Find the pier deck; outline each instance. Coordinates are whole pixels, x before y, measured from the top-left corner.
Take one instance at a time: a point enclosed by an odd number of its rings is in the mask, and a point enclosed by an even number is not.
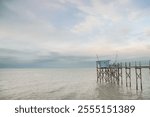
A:
[[[110,64],[110,61],[108,60],[104,60],[102,61],[96,61],[97,77],[97,82],[112,82],[110,83],[116,82],[119,86],[119,84],[123,84],[123,74],[125,74],[125,81],[126,87],[131,87],[131,69],[135,69],[136,85],[136,90],[140,89],[139,88],[139,84],[140,86],[141,91],[143,89],[142,78],[142,69],[149,69],[150,71],[150,61],[148,65],[142,65],[141,62],[135,62],[133,66],[133,63],[131,66],[131,62],[125,62],[124,64],[122,63],[116,63]],[[123,71],[124,68],[124,73]],[[132,71],[133,73],[133,70]]]

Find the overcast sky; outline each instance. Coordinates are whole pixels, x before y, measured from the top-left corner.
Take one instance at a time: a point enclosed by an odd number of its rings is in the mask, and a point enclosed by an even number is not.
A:
[[[109,57],[115,56],[116,52],[118,53],[118,57],[123,58],[146,57],[150,57],[150,0],[0,0],[0,67],[59,67],[57,66],[65,67],[73,65],[74,66],[91,66],[95,65],[94,61],[96,60],[96,53],[101,58],[105,56]]]

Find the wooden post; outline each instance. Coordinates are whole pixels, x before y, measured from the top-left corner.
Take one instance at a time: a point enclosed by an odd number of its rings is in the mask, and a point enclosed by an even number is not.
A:
[[[105,83],[107,78],[106,77],[106,68],[104,68],[104,81]]]
[[[123,85],[123,75],[122,72],[123,74],[122,69],[122,62],[121,64],[121,85]]]
[[[103,69],[99,68],[99,76],[100,84],[102,81],[102,70]]]
[[[138,90],[138,83],[137,70],[137,66],[135,61],[135,68],[136,80],[136,90]]]
[[[126,87],[128,87],[127,78],[127,63],[125,61],[125,68],[126,80]]]
[[[98,62],[96,60],[96,65],[97,77],[97,83],[98,81],[99,75],[98,66]]]
[[[105,68],[105,81],[107,84],[108,80],[108,68]]]
[[[104,75],[104,71],[102,67],[101,69],[101,81],[103,82]]]
[[[127,66],[127,63],[125,63],[125,67],[126,77],[126,87],[128,87],[128,83],[131,88],[131,64],[130,62]],[[129,79],[129,84],[128,82]]]
[[[120,78],[119,80],[120,76],[120,67],[118,62],[117,68],[118,66],[117,70],[118,74],[117,72],[118,77],[117,75],[118,81],[117,80],[118,84],[119,86]]]
[[[135,66],[136,76],[136,90],[138,90],[138,79],[140,79],[140,85],[141,91],[143,89],[142,86],[142,69],[141,62],[139,62],[139,66]]]
[[[111,84],[112,82],[112,70],[110,66],[109,70],[110,74],[109,73],[110,79]]]
[[[122,73],[122,63],[118,63],[118,82],[119,84],[121,80],[121,86],[123,84]]]
[[[121,85],[123,85],[123,81],[122,72],[122,62],[121,65],[121,74],[120,72],[121,76]]]
[[[141,63],[140,61],[139,65],[140,63],[140,78],[141,90],[143,89],[142,86],[142,72],[141,68],[142,70]]]
[[[110,69],[106,68],[106,82],[109,82],[109,70]]]
[[[131,63],[129,63],[129,74],[130,86],[131,88]]]
[[[111,73],[110,75],[111,70],[110,72],[110,68],[109,66],[108,71],[109,82],[110,84],[111,78]]]
[[[116,64],[116,79],[118,86],[119,84],[119,64],[120,63]]]

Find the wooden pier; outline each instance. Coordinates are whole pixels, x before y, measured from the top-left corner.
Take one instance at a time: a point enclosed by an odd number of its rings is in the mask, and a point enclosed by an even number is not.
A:
[[[142,65],[141,62],[134,62],[134,64],[130,62],[120,63],[116,63],[110,64],[110,60],[104,60],[100,61],[96,61],[97,78],[97,82],[101,82],[99,83],[106,82],[115,83],[119,85],[123,85],[123,81],[125,81],[125,83],[126,87],[130,87],[131,89],[131,82],[132,80],[130,79],[135,78],[135,84],[136,82],[135,86],[136,90],[143,90],[142,77],[142,69],[149,69],[150,71],[150,60],[149,63],[146,65]],[[132,72],[134,71],[130,69],[134,69],[135,74],[134,77],[132,77]],[[125,80],[123,80],[123,73],[125,76]]]

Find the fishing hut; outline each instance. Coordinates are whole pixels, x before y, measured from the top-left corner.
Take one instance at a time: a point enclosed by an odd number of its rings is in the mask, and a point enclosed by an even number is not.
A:
[[[145,65],[142,65],[141,62],[136,62],[133,64],[130,63],[132,62],[118,63],[111,63],[111,61],[109,60],[99,60],[97,61],[96,62],[97,78],[97,82],[101,82],[100,83],[104,82],[109,83],[109,82],[111,83],[115,83],[119,85],[119,84],[123,85],[123,73],[125,76],[125,83],[126,87],[131,87],[131,80],[132,82],[131,78],[132,78],[131,76],[132,72],[131,74],[131,69],[134,69],[135,73],[136,90],[138,90],[140,86],[141,91],[143,89],[142,82],[142,69],[145,68],[150,70],[150,62],[149,60],[149,64]]]

